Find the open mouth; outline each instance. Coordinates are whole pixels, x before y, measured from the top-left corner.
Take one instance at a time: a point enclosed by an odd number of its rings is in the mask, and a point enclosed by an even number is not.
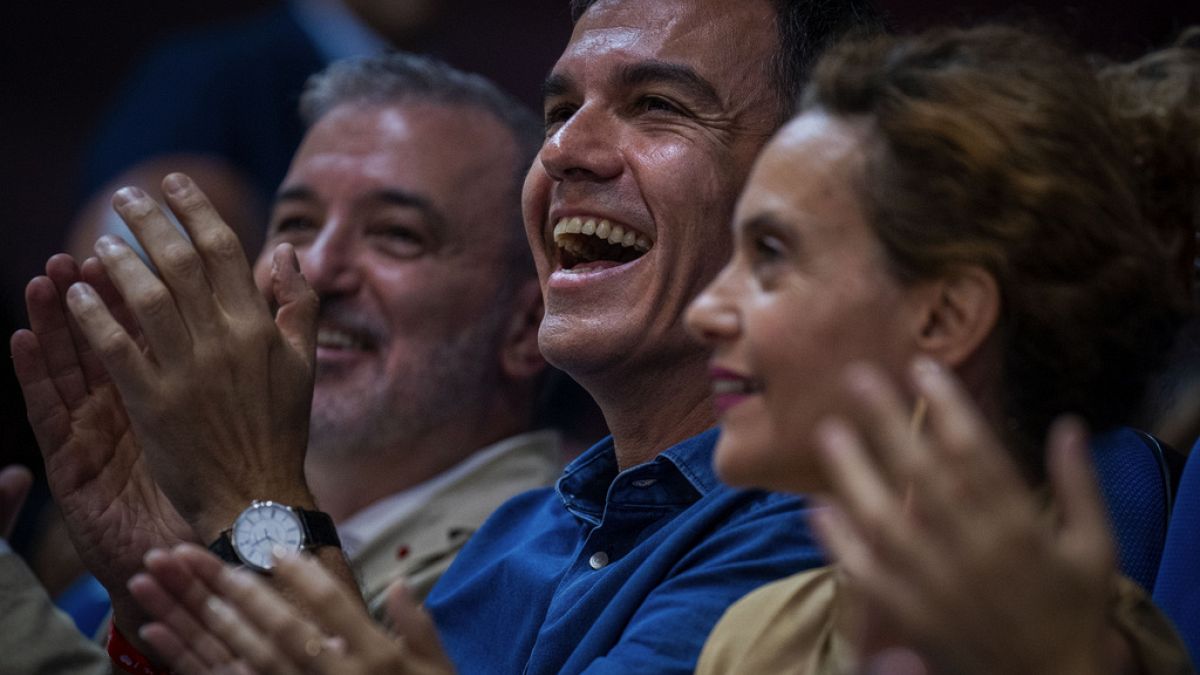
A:
[[[563,270],[580,271],[624,265],[641,257],[653,247],[654,243],[648,236],[630,227],[612,223],[608,220],[582,217],[563,217],[554,226],[553,237],[559,251],[560,265]]]
[[[374,349],[374,341],[372,337],[365,334],[334,327],[321,326],[318,331],[317,340],[317,347],[328,350],[355,351],[369,351]]]

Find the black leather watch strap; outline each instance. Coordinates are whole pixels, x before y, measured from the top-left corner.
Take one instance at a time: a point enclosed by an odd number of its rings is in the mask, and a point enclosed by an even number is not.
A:
[[[216,540],[208,546],[208,549],[219,558],[225,562],[239,566],[243,564],[234,549],[230,536],[230,532],[227,530],[222,532]]]
[[[316,548],[327,546],[342,547],[342,545],[333,520],[327,513],[296,508],[297,513],[307,535],[306,548]]]

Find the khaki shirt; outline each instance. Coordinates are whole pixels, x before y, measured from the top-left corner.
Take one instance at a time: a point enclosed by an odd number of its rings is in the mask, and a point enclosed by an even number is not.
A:
[[[756,590],[732,606],[717,624],[705,645],[696,671],[698,675],[735,673],[756,674],[848,675],[858,672],[857,651],[850,639],[852,620],[847,614],[846,604],[838,599],[841,586],[834,568],[827,566],[794,575]],[[1111,624],[1126,636],[1134,658],[1145,675],[1183,675],[1195,673],[1184,646],[1169,622],[1135,583],[1123,577],[1118,577],[1110,613]]]

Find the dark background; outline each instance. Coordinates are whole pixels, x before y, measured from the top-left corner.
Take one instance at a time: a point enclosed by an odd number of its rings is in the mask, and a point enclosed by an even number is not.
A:
[[[187,28],[244,16],[272,4],[267,0],[208,0],[190,3],[155,0],[110,0],[102,2],[9,0],[0,4],[0,228],[0,331],[5,337],[25,321],[20,298],[25,281],[38,273],[47,257],[58,250],[60,236],[82,199],[76,188],[78,163],[83,145],[127,70],[158,40]],[[1087,50],[1125,59],[1172,39],[1185,26],[1200,22],[1200,0],[1147,0],[1140,2],[1004,2],[997,0],[970,0],[954,3],[932,0],[879,0],[898,31],[907,32],[938,23],[967,23],[987,18],[1037,22]],[[431,40],[455,65],[488,74],[532,105],[537,105],[538,85],[570,35],[568,0],[467,1],[444,0],[443,19]],[[13,388],[11,368],[0,364],[0,466],[13,461],[40,464],[23,420],[23,407]]]

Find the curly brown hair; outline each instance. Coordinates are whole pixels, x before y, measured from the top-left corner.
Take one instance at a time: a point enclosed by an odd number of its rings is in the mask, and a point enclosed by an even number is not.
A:
[[[1200,234],[1200,27],[1192,27],[1183,33],[1173,46],[1153,52],[1127,64],[1110,64],[1100,69],[1099,78],[1111,98],[1111,104],[1119,122],[1123,124],[1137,170],[1135,174],[1147,222],[1158,230],[1174,254],[1181,283],[1193,294],[1200,295],[1200,265],[1197,260],[1197,238]]]
[[[1065,412],[1078,413],[1097,429],[1122,422],[1135,412],[1146,378],[1168,346],[1180,309],[1169,289],[1168,256],[1162,242],[1143,227],[1128,159],[1094,73],[1081,57],[1040,36],[1014,28],[989,26],[970,29],[943,29],[908,38],[881,37],[844,43],[829,52],[816,68],[802,105],[844,116],[867,116],[872,122],[862,191],[870,224],[882,242],[895,275],[904,282],[935,278],[962,266],[979,265],[995,276],[1003,302],[996,334],[1003,352],[999,373],[1007,417],[999,426],[1033,478],[1041,478],[1041,442],[1052,419]]]

